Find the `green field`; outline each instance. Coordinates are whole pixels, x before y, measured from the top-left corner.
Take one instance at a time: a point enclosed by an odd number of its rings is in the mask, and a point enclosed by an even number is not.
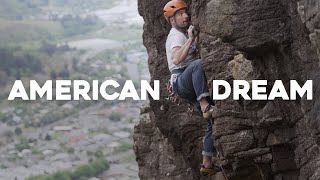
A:
[[[104,9],[111,8],[115,1],[113,0],[89,0],[91,1],[83,0],[1,0],[0,13],[0,18],[9,19],[14,20],[14,19],[18,20],[25,19],[31,17],[38,17],[49,12],[67,13],[78,14],[84,13],[88,10]]]
[[[102,22],[98,20],[92,24],[83,24],[83,21],[78,22],[75,20],[64,26],[58,21],[34,20],[10,20],[0,19],[0,43],[1,41],[0,47],[21,47],[25,49],[33,49],[41,47],[41,42],[48,42],[56,44],[66,38],[71,38],[72,36],[83,35],[92,31],[98,30],[104,26]]]
[[[0,38],[1,46],[20,46],[28,49],[31,48],[40,47],[40,41],[53,41],[58,38],[62,37],[64,30],[61,24],[58,22],[39,20],[25,20],[21,21],[0,19]]]
[[[2,0],[0,7],[0,47],[22,47],[26,49],[35,49],[40,47],[42,42],[44,41],[52,43],[58,43],[66,39],[70,39],[77,36],[84,36],[89,33],[104,27],[104,23],[99,19],[95,17],[89,17],[85,14],[89,11],[91,12],[98,9],[106,9],[112,7],[115,1],[113,0],[92,0],[90,1],[82,0],[7,0]]]
[[[0,12],[0,16],[1,18],[14,19],[21,19],[26,15],[31,15],[36,14],[40,12],[39,6],[42,4],[42,0],[35,0],[30,1],[24,0],[1,0]]]

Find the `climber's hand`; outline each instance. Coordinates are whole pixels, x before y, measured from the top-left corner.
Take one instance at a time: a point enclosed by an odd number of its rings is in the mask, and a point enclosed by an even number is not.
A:
[[[194,26],[192,25],[190,25],[187,32],[188,32],[188,35],[189,39],[193,40],[195,36],[194,36],[193,32]]]

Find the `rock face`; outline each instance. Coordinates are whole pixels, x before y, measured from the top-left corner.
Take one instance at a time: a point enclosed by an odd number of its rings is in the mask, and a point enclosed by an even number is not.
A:
[[[248,1],[228,0],[188,0],[192,23],[199,30],[200,44],[199,50],[210,88],[214,79],[221,79],[231,82],[236,79],[244,79],[248,81],[255,79],[264,79],[269,80],[267,90],[270,91],[274,81],[279,79],[283,81],[288,92],[290,80],[296,79],[301,85],[308,79],[313,80],[313,101],[302,98],[295,101],[276,100],[272,101],[250,101],[229,99],[215,102],[219,110],[215,116],[213,136],[217,150],[223,157],[221,164],[230,180],[250,179],[301,180],[307,179],[314,180],[320,179],[320,88],[319,84],[320,76],[319,70],[320,54],[320,2],[316,0],[252,0]],[[145,21],[143,39],[149,55],[148,61],[151,78],[161,81],[161,101],[150,101],[150,111],[144,114],[150,118],[143,118],[135,128],[135,151],[140,169],[140,179],[200,179],[199,168],[201,161],[202,139],[206,124],[197,114],[189,118],[186,104],[177,105],[165,99],[166,95],[166,82],[169,76],[165,52],[165,42],[170,26],[162,15],[162,9],[168,1],[138,0],[139,12]]]

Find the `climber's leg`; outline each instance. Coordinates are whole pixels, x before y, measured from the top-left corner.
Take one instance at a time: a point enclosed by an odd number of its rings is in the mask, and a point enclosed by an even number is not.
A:
[[[213,101],[208,91],[206,79],[205,75],[202,68],[201,60],[196,60],[186,68],[182,74],[178,77],[177,84],[177,91],[179,96],[187,100],[194,105],[195,109],[201,114],[207,109],[208,105],[214,105]],[[208,124],[207,128],[205,132],[203,147],[203,163],[200,169],[200,173],[203,175],[208,175],[212,174],[216,172],[215,168],[212,164],[212,159],[213,153],[215,149],[213,145],[212,132],[212,117],[206,117]]]
[[[212,118],[211,118],[209,119],[208,120],[208,125],[206,130],[205,133],[203,147],[202,156],[203,154],[203,160],[202,164],[200,168],[200,174],[203,176],[212,175],[222,170],[221,169],[213,163],[212,160],[213,156],[216,151],[216,150],[213,144],[212,133]]]
[[[202,156],[203,154],[203,163],[204,167],[208,167],[212,166],[211,160],[213,155],[213,153],[217,150],[214,147],[212,136],[212,120],[211,118],[207,120],[208,122],[207,128],[205,132],[203,147]]]
[[[208,124],[207,125],[207,126],[204,137],[203,148],[202,154],[203,156],[203,160],[202,164],[204,168],[212,168],[212,157],[214,153],[216,150],[213,143],[212,134],[212,118],[207,118],[209,119],[206,119]],[[200,103],[196,100],[192,102],[196,110],[200,113],[201,113],[201,110]]]
[[[207,97],[211,97],[208,90],[206,77],[202,66],[202,61],[201,59],[197,59],[190,63],[184,71],[178,78],[178,92],[187,92],[187,94],[193,94],[192,100],[193,99],[195,99],[200,102],[200,104],[202,112],[204,111],[206,107],[211,103],[208,101]]]

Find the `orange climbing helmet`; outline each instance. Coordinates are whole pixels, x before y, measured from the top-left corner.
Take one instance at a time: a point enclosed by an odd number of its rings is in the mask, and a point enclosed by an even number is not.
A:
[[[169,20],[169,17],[173,16],[177,11],[181,9],[188,8],[187,4],[181,1],[177,0],[171,0],[173,1],[169,1],[165,6],[163,10],[164,11],[164,15],[167,21]]]

